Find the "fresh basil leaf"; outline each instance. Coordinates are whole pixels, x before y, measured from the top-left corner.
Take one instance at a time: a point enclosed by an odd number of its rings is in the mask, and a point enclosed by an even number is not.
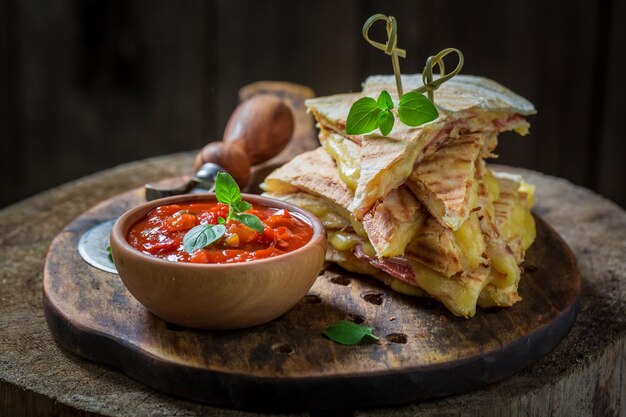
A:
[[[113,262],[113,258],[112,256],[110,244],[106,247],[106,251],[108,255],[109,260],[112,262]]]
[[[410,92],[403,95],[400,100],[398,108],[398,114],[401,121],[406,125],[415,127],[436,119],[440,115],[434,105],[425,95],[415,92]]]
[[[226,220],[222,217],[220,217],[222,216],[218,217],[218,223],[222,225],[225,225],[226,224]]]
[[[232,218],[247,226],[261,234],[265,231],[262,223],[260,219],[256,216],[251,214],[242,213],[240,214],[233,214]]]
[[[377,107],[377,103],[372,97],[363,97],[355,102],[350,109],[346,123],[346,133],[350,135],[368,133],[377,128],[377,117],[381,110]]]
[[[215,192],[217,199],[220,203],[231,205],[241,200],[241,195],[239,187],[231,175],[227,173],[222,172],[218,172],[216,179]]]
[[[241,213],[239,212],[244,212],[252,208],[251,204],[245,201],[241,200],[237,202],[232,204],[232,206],[235,210],[236,212]]]
[[[368,327],[348,321],[341,320],[334,323],[321,332],[330,339],[338,343],[345,345],[354,345],[359,343],[365,338],[369,338],[373,340],[379,340],[379,338],[372,333],[373,328]]]
[[[378,98],[377,103],[378,108],[382,110],[393,109],[394,105],[390,95],[386,90],[382,90]]]
[[[393,113],[389,110],[384,110],[386,111],[381,111],[378,117],[378,126],[383,136],[387,136],[391,131],[393,127],[394,123],[394,117]]]
[[[203,224],[195,227],[188,231],[183,238],[183,248],[186,252],[191,253],[197,250],[205,247],[211,244],[223,236],[227,229],[223,224],[214,225]]]

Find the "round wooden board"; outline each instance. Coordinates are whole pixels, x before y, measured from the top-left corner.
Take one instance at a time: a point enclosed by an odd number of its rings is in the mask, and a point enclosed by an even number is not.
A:
[[[376,406],[398,404],[472,390],[504,378],[534,362],[552,350],[573,326],[578,310],[580,279],[574,256],[555,231],[537,216],[537,240],[528,253],[520,288],[523,301],[508,309],[481,309],[471,320],[455,317],[438,303],[428,299],[409,297],[393,292],[369,277],[352,274],[334,267],[322,273],[307,296],[288,313],[268,324],[246,330],[214,332],[185,329],[165,322],[148,312],[127,291],[118,276],[95,269],[81,259],[76,248],[81,234],[94,225],[117,216],[143,200],[143,189],[137,189],[114,197],[94,207],[69,224],[52,242],[46,261],[43,283],[45,313],[52,334],[62,346],[88,359],[111,366],[157,389],[185,398],[228,407],[249,409],[294,410]],[[320,330],[339,319],[356,320],[372,327],[381,338],[379,343],[350,346],[338,345],[323,337]]]

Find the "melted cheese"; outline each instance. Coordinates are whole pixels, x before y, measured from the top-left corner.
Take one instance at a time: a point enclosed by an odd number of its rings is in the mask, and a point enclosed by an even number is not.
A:
[[[467,265],[464,266],[464,269],[473,269],[486,260],[482,256],[486,249],[485,241],[484,241],[477,214],[475,212],[470,214],[470,216],[454,234],[456,242],[464,256]]]
[[[532,208],[534,205],[535,186],[531,184],[527,183],[523,181],[520,181],[520,186],[518,190],[523,203],[526,208]]]
[[[528,122],[524,121],[517,126],[513,128],[513,131],[517,133],[521,136],[525,136],[527,135],[529,131],[530,125]]]
[[[535,221],[529,209],[517,203],[511,210],[510,214],[505,222],[499,226],[503,236],[506,241],[511,241],[512,239],[519,238],[524,252],[529,248],[535,239],[536,235]]]
[[[271,193],[265,193],[262,195],[267,196],[291,203],[297,206],[309,211],[319,218],[325,229],[329,230],[336,229],[343,229],[351,227],[350,215],[346,211],[339,207],[322,198],[317,197],[304,193],[287,194],[283,195]]]
[[[500,206],[499,230],[503,240],[508,243],[508,247],[496,251],[492,257],[492,275],[491,284],[500,289],[517,286],[520,276],[520,269],[517,263],[522,261],[525,252],[533,242],[536,236],[536,231],[534,219],[530,210],[534,201],[534,186],[520,180],[522,178],[498,174],[502,178],[504,190],[509,190],[507,193],[508,197],[501,202],[497,202]],[[511,193],[511,183],[514,187]]]
[[[490,284],[500,288],[504,288],[513,285],[517,285],[520,277],[520,269],[512,253],[505,252],[505,250],[499,253],[492,253],[491,266],[492,266],[490,280]]]
[[[328,243],[336,249],[340,251],[349,251],[356,245],[363,242],[362,238],[354,233],[347,232],[343,231],[328,231]]]
[[[517,292],[517,285],[513,285],[503,288],[499,288],[492,285],[487,285],[480,294],[477,302],[479,306],[485,308],[499,306],[509,307],[522,299]]]
[[[420,288],[409,284],[396,278],[392,278],[392,282],[388,285],[395,291],[406,295],[415,296],[427,296],[427,294]]]
[[[363,237],[367,237],[367,233],[363,227],[362,223],[360,221],[356,220],[355,216],[351,214],[350,217],[350,223],[353,229],[358,235]]]
[[[350,206],[349,209],[356,214],[357,218],[361,218],[376,200],[378,196],[384,196],[392,190],[402,184],[411,174],[413,170],[414,162],[421,151],[418,147],[412,146],[407,149],[402,158],[389,166],[389,169],[382,169],[378,171],[368,183],[357,188],[354,200]]]
[[[485,182],[488,194],[489,194],[489,199],[493,202],[497,200],[499,196],[500,189],[499,184],[497,180],[494,176],[492,172],[489,168],[485,167]]]
[[[370,242],[365,242],[361,247],[362,250],[364,254],[370,257],[377,257],[376,252],[374,248],[371,244]]]
[[[471,317],[475,314],[476,308],[476,301],[482,288],[479,286],[467,286],[460,280],[454,277],[450,278],[431,269],[418,262],[411,262],[417,283],[423,289],[434,298],[439,300],[454,314],[458,316]]]
[[[323,146],[327,153],[334,159],[337,166],[340,178],[350,189],[355,190],[360,176],[360,169],[359,160],[354,158],[353,154],[349,151],[348,146],[358,146],[355,144],[349,144],[347,140],[335,134],[330,134],[324,142]]]
[[[464,269],[472,269],[476,267],[481,263],[485,262],[483,255],[487,249],[478,218],[477,212],[472,212],[467,220],[463,223],[459,229],[454,232],[455,240],[460,249],[463,254],[465,263]],[[485,183],[489,197],[492,202],[498,197],[499,191],[499,186],[497,180],[492,174],[490,170],[486,168]],[[472,210],[478,206],[478,181],[474,181],[470,195],[469,206]]]
[[[329,248],[342,256],[327,258],[349,271],[370,275],[382,281],[395,291],[412,296],[428,296],[440,300],[455,316],[472,317],[475,313],[477,304],[483,306],[509,306],[520,300],[517,289],[520,276],[519,259],[506,247],[488,247],[482,231],[477,212],[472,212],[469,217],[454,234],[454,238],[463,256],[463,273],[448,277],[418,262],[410,260],[417,286],[412,285],[391,276],[365,262],[354,257],[351,251],[356,244],[361,244],[365,255],[376,257],[376,251],[369,241],[361,223],[350,213],[320,198],[301,193],[297,193],[290,196],[278,196],[312,212],[321,219],[328,233]],[[535,187],[519,180],[518,192],[508,214],[498,225],[498,233],[506,242],[517,241],[525,252],[535,239],[535,224],[530,209],[534,203]],[[329,138],[323,145],[337,163],[342,181],[354,189],[359,178],[358,165],[339,140]],[[490,217],[495,218],[494,202],[505,195],[506,187],[501,188],[496,177],[486,168],[484,179],[488,197],[482,199],[480,204]],[[392,170],[380,173],[375,186],[385,188],[399,177],[410,174],[412,167],[398,164]],[[474,268],[485,271],[483,277],[489,273],[489,278],[480,283],[471,277]],[[470,208],[476,208],[479,204],[476,180],[470,198]],[[484,253],[489,253],[490,267],[485,265]]]

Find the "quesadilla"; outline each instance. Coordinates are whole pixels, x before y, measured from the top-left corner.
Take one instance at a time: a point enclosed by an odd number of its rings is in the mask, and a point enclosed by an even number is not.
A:
[[[416,219],[407,217],[406,208],[414,205],[411,193],[401,187],[376,204],[364,217],[362,222],[356,221],[345,206],[352,193],[340,182],[337,168],[322,147],[299,156],[270,175],[264,183],[265,195],[291,202],[311,211],[321,219],[328,233],[330,250],[326,260],[335,262],[349,270],[370,275],[405,293],[426,294],[441,301],[455,314],[470,317],[475,314],[477,304],[492,305],[510,305],[518,298],[516,290],[520,272],[517,260],[498,230],[498,221],[508,224],[519,217],[514,214],[522,204],[521,193],[513,181],[490,178],[498,189],[500,181],[506,181],[507,192],[490,191],[485,179],[489,170],[477,161],[478,182],[477,201],[480,207],[469,215],[468,220],[456,231],[442,225],[435,217],[420,209],[408,211],[420,214]],[[402,255],[378,256],[373,242],[394,242],[405,247]],[[514,226],[509,226],[511,239],[524,240],[514,231]]]
[[[310,195],[301,207],[308,209],[320,217],[325,226],[323,217],[331,213],[342,216],[344,227],[348,224],[363,236],[367,237],[380,256],[395,256],[403,254],[406,246],[418,230],[425,216],[418,201],[406,187],[400,187],[379,200],[360,222],[347,209],[354,195],[352,190],[341,180],[339,171],[334,161],[322,147],[315,150],[303,153],[269,175],[262,186],[267,195],[296,203],[293,193]],[[318,207],[325,203],[326,208],[322,212],[312,204],[311,196],[321,197],[322,203],[317,203]]]
[[[360,175],[350,209],[359,220],[378,199],[405,182],[418,162],[461,134],[471,132],[490,132],[495,134],[508,130],[514,130],[523,135],[527,133],[529,126],[524,117],[536,112],[531,103],[493,81],[478,77],[459,75],[441,86],[436,93],[436,101],[440,114],[438,119],[417,127],[410,127],[398,122],[386,137],[375,132],[363,135],[347,135],[345,131],[346,121],[351,105],[362,96],[377,96],[384,88],[397,99],[394,77],[390,76],[369,77],[361,94],[344,94],[307,100],[305,104],[315,117],[321,128],[333,132],[360,145]],[[421,74],[401,76],[407,91],[422,85]]]
[[[467,134],[449,142],[438,151],[426,157],[416,167],[406,183],[415,194],[427,207],[430,212],[444,225],[456,231],[468,219],[472,203],[475,165],[483,142],[482,134]]]
[[[534,221],[530,212],[534,198],[534,188],[517,177],[491,173],[483,159],[494,156],[498,133],[509,129],[525,135],[529,126],[524,116],[535,113],[532,104],[492,81],[477,77],[458,76],[436,91],[436,103],[440,111],[440,118],[416,128],[397,123],[387,136],[374,133],[363,135],[346,135],[345,122],[350,106],[361,96],[375,96],[384,88],[395,96],[393,77],[369,77],[361,94],[345,94],[308,100],[306,104],[320,125],[320,148],[300,155],[269,175],[262,186],[266,195],[293,203],[316,214],[326,229],[328,237],[327,261],[336,263],[347,270],[374,277],[396,291],[409,295],[431,297],[440,301],[455,315],[472,318],[478,307],[510,306],[521,299],[517,291],[521,273],[520,265],[535,236]],[[403,76],[403,84],[413,89],[421,83],[420,75]]]

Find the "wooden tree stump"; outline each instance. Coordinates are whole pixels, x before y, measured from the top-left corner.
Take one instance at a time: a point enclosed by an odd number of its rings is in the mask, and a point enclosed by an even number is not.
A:
[[[177,154],[128,164],[63,185],[0,211],[0,416],[56,415],[61,416],[99,416],[242,415],[240,411],[222,410],[177,399],[155,391],[117,372],[86,361],[59,348],[51,337],[44,318],[41,300],[41,275],[46,252],[52,238],[72,219],[99,202],[123,191],[165,177],[187,173],[192,163],[192,154]],[[626,267],[626,213],[611,202],[563,180],[520,169],[510,169],[524,175],[537,186],[537,213],[556,228],[577,255],[583,282],[581,312],[572,332],[552,353],[536,364],[510,378],[484,389],[466,394],[390,409],[348,411],[356,415],[401,416],[621,416],[626,415]]]

